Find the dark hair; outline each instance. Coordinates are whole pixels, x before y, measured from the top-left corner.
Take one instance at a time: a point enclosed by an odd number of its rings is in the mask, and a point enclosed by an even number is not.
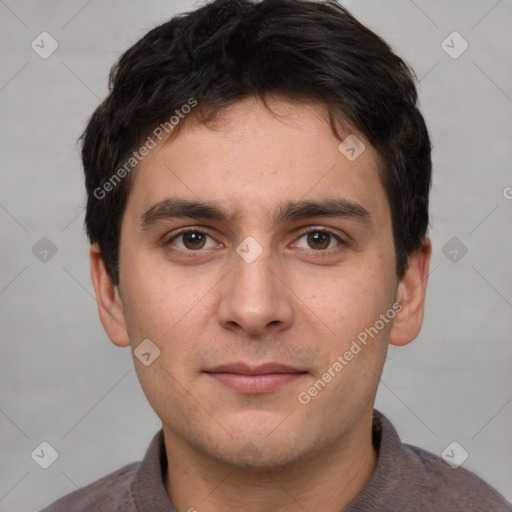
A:
[[[192,12],[179,15],[153,29],[123,54],[111,70],[108,96],[93,114],[82,136],[82,154],[88,198],[85,222],[90,243],[98,243],[108,272],[115,284],[119,284],[119,247],[121,222],[133,178],[129,171],[138,164],[133,155],[147,137],[153,134],[184,106],[194,101],[198,107],[193,116],[204,123],[223,108],[250,96],[262,98],[277,95],[295,101],[313,101],[327,106],[331,128],[338,139],[337,123],[347,123],[365,136],[379,153],[381,179],[390,204],[396,259],[396,273],[401,278],[406,268],[410,253],[421,246],[428,226],[428,200],[431,178],[431,146],[425,122],[417,107],[417,94],[412,71],[381,38],[356,20],[348,11],[333,0],[216,0]],[[174,138],[183,126],[182,121],[171,134]]]

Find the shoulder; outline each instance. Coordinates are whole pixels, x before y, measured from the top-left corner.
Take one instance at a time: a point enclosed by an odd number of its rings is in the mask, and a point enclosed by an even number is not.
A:
[[[474,473],[461,467],[453,468],[441,457],[427,450],[402,442],[398,433],[390,421],[380,411],[374,410],[372,430],[374,446],[378,452],[377,466],[366,488],[347,511],[354,512],[370,511],[381,512],[401,511],[406,512],[437,512],[441,511],[460,512],[512,512],[512,505],[496,490]]]
[[[140,463],[134,462],[119,469],[82,488],[67,495],[61,498],[42,510],[41,512],[72,512],[76,511],[85,512],[96,512],[99,510],[107,510],[110,512],[132,512],[137,510],[132,494],[132,486],[137,469]]]
[[[403,450],[405,456],[411,460],[407,467],[416,468],[410,476],[415,482],[417,502],[431,498],[448,510],[461,510],[477,512],[512,512],[512,505],[492,487],[474,473],[461,467],[453,468],[440,457],[426,450],[407,444],[402,444]],[[430,505],[425,502],[425,506]]]

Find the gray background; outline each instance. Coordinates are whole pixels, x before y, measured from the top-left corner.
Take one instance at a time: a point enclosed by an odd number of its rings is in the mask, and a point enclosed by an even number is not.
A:
[[[140,459],[160,424],[139,388],[129,350],[111,345],[99,322],[89,274],[88,247],[83,230],[84,189],[76,139],[105,92],[108,70],[116,58],[149,29],[177,12],[194,8],[192,1],[28,1],[0,0],[0,128],[2,185],[0,189],[1,262],[0,273],[1,334],[0,381],[0,511],[33,511],[127,463]],[[464,467],[473,470],[512,500],[512,378],[511,374],[512,288],[512,203],[503,191],[512,186],[512,130],[511,1],[356,0],[343,2],[361,20],[384,37],[414,68],[420,80],[421,105],[434,142],[431,238],[434,245],[424,327],[417,341],[403,348],[391,348],[376,406],[393,420],[403,440],[440,454],[454,439],[470,453]],[[44,440],[58,450],[59,458],[45,471],[32,460],[31,452]],[[46,60],[31,49],[31,42],[45,30],[57,40],[60,47]],[[440,43],[457,30],[470,46],[457,60],[446,54]],[[49,238],[59,251],[43,263],[31,249],[43,237]],[[469,251],[453,263],[443,252],[443,246],[455,236]]]

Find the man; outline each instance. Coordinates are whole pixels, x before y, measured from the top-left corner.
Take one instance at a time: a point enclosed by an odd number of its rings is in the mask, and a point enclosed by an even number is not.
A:
[[[123,55],[112,71],[110,94],[94,113],[84,133],[82,152],[88,196],[86,224],[91,244],[91,271],[102,323],[113,344],[132,348],[137,374],[145,395],[162,422],[142,462],[131,464],[52,504],[46,511],[271,511],[511,511],[512,507],[495,490],[464,468],[453,469],[436,455],[401,443],[390,421],[372,408],[389,343],[400,347],[412,341],[421,329],[431,247],[427,234],[431,167],[429,135],[419,110],[412,72],[389,47],[335,2],[291,0],[217,0],[153,29]]]

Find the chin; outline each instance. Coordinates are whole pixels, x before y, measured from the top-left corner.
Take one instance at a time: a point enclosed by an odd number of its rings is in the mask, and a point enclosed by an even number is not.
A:
[[[307,436],[295,436],[295,429],[288,425],[284,425],[287,420],[282,423],[283,418],[281,414],[278,419],[275,414],[265,414],[263,419],[260,412],[260,416],[255,422],[246,417],[235,426],[228,429],[234,436],[226,438],[222,452],[217,454],[224,462],[241,469],[260,471],[278,470],[295,463],[304,457],[308,450],[304,443]]]
[[[263,410],[252,410],[248,411],[238,411],[225,415],[223,423],[227,430],[231,435],[231,442],[235,442],[239,445],[251,441],[257,446],[262,445],[284,443],[292,437],[295,427],[287,416],[287,413]]]
[[[214,457],[223,463],[237,468],[241,470],[260,472],[274,471],[284,469],[296,463],[302,458],[301,454],[297,453],[297,447],[287,446],[280,441],[277,443],[268,442],[257,444],[249,440],[236,445],[235,450],[232,442],[228,451],[221,453],[216,453]]]

